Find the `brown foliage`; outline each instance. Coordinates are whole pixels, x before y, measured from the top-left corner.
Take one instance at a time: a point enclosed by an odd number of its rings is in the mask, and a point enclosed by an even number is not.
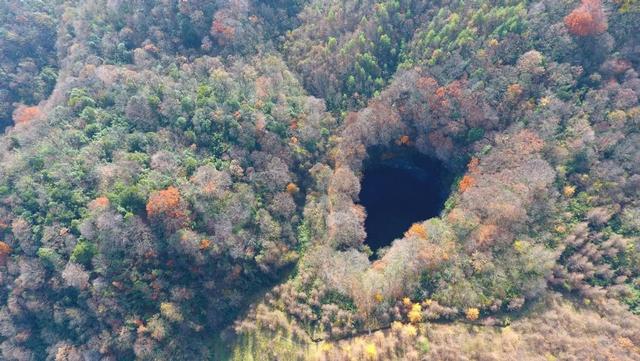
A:
[[[517,83],[515,83],[510,85],[507,88],[507,99],[510,100],[518,100],[523,93],[523,86]]]
[[[565,17],[564,22],[570,33],[579,36],[588,36],[600,34],[606,31],[608,26],[606,15],[602,6],[601,0],[582,0],[581,5],[575,9],[568,15]]]
[[[477,245],[481,247],[486,247],[492,245],[498,233],[498,228],[494,225],[481,225],[476,232],[474,238]]]
[[[471,173],[477,173],[478,171],[478,167],[480,162],[478,158],[473,156],[468,165],[468,171]]]
[[[198,187],[198,198],[201,197],[208,200],[223,197],[225,193],[229,188],[232,182],[232,181],[228,173],[218,170],[211,166],[201,166],[191,178],[191,181]]]
[[[530,154],[538,152],[542,150],[544,146],[544,142],[539,135],[534,132],[530,130],[523,130],[515,135],[515,141],[516,143],[514,148],[519,151],[525,154]]]

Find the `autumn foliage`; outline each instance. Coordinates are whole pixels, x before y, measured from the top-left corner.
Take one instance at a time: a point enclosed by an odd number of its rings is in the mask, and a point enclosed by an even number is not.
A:
[[[200,241],[199,245],[199,249],[202,251],[209,249],[211,245],[211,241],[207,239],[204,239]]]
[[[480,247],[486,247],[491,246],[498,233],[498,228],[494,225],[481,225],[476,232],[474,237],[476,244]]]
[[[14,120],[15,124],[24,124],[29,122],[41,115],[41,111],[36,105],[31,107],[22,107],[15,110],[14,116]]]
[[[7,244],[1,241],[0,242],[0,266],[4,265],[8,256],[12,251],[12,248]]]
[[[581,5],[572,11],[569,15],[565,17],[564,22],[570,33],[579,36],[588,36],[600,34],[606,31],[608,26],[606,16],[600,0],[582,0]]]
[[[102,196],[95,199],[89,204],[89,208],[92,209],[103,209],[109,206],[110,202],[108,198],[103,196]]]
[[[636,360],[640,352],[640,25],[638,14],[623,7],[639,0],[493,1],[304,0],[26,1],[0,1],[0,310],[0,360],[162,359],[465,360],[603,359]],[[392,168],[396,182],[373,189],[383,202],[368,202],[368,176]],[[371,225],[394,228],[382,238]]]
[[[468,320],[473,321],[477,320],[479,317],[479,309],[477,308],[469,308],[465,311],[465,315]]]
[[[299,191],[299,187],[294,183],[289,183],[288,185],[287,183],[286,189],[287,193],[292,194],[294,194],[298,192]]]
[[[409,145],[411,141],[410,137],[407,135],[402,135],[399,139],[397,143],[400,145]]]
[[[236,29],[228,24],[228,20],[225,15],[225,14],[221,12],[216,17],[213,21],[211,26],[210,33],[212,35],[217,39],[220,44],[225,44],[233,40],[236,35]]]
[[[416,223],[411,226],[407,232],[405,232],[405,237],[412,237],[414,236],[423,239],[427,239],[428,235],[427,231],[423,224],[421,223]]]
[[[146,206],[147,215],[151,220],[161,221],[165,229],[170,232],[185,226],[188,221],[188,216],[185,203],[182,199],[178,189],[172,186],[167,188],[167,189],[154,192],[150,197]]]
[[[470,160],[470,161],[468,165],[468,169],[470,173],[476,173],[478,172],[479,160],[478,158],[474,157]]]
[[[469,175],[465,175],[462,179],[459,184],[459,188],[460,192],[464,192],[466,191],[474,185],[476,184],[476,182],[475,178]]]

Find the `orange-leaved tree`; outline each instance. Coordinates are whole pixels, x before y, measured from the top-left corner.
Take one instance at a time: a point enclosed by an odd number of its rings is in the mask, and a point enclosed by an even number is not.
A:
[[[419,223],[414,223],[405,234],[405,237],[415,237],[423,239],[427,239],[428,238],[428,234],[427,230],[424,225],[425,224]]]
[[[1,241],[0,242],[0,266],[4,265],[8,256],[12,251],[12,248],[7,244]]]
[[[100,196],[89,203],[88,207],[92,210],[103,209],[109,207],[110,203],[109,199],[108,198],[104,196]]]
[[[164,190],[157,191],[151,194],[146,206],[147,215],[152,221],[157,222],[168,232],[174,232],[188,224],[189,220],[188,212],[186,204],[182,198],[179,191],[176,187],[171,186]]]
[[[459,188],[460,192],[464,192],[476,184],[476,182],[475,178],[469,175],[465,175],[462,179],[459,184]]]
[[[601,0],[582,0],[581,5],[576,8],[568,15],[564,19],[564,23],[571,34],[579,36],[590,36],[600,34],[607,30],[607,18],[602,5]]]
[[[28,123],[32,120],[39,117],[42,113],[40,109],[36,106],[27,107],[25,106],[21,106],[16,109],[13,116],[15,124],[23,124]]]

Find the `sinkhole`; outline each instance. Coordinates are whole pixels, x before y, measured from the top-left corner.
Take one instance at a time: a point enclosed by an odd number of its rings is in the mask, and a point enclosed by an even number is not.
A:
[[[365,242],[374,253],[374,259],[378,250],[391,244],[394,239],[401,238],[413,223],[439,216],[449,195],[453,179],[453,175],[442,162],[435,158],[420,153],[414,150],[399,148],[373,148],[369,150],[369,156],[364,165],[359,197],[360,203],[366,210],[367,216],[365,222],[366,237]]]
[[[5,120],[0,118],[0,136],[3,135],[7,127],[8,128],[12,123],[12,122],[8,120]]]

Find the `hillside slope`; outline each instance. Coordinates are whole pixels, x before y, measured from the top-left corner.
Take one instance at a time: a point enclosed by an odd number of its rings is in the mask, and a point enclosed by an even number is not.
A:
[[[506,360],[639,360],[640,351],[640,7],[635,1],[502,0],[498,1],[314,0],[20,1],[0,3],[0,128],[6,128],[0,138],[0,360]],[[366,209],[359,203],[360,183],[374,152],[391,161],[403,151],[417,152],[443,164],[454,183],[440,216],[415,223],[400,238],[374,253],[366,243]]]

